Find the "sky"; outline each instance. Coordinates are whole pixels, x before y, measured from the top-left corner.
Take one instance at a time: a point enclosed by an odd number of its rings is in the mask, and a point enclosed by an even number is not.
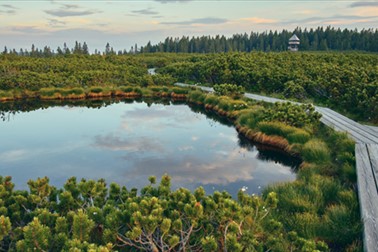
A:
[[[214,35],[218,34],[228,36],[238,33],[262,32],[272,30],[293,30],[297,27],[306,28],[326,27],[330,25],[337,28],[360,29],[378,28],[378,0],[368,1],[328,1],[324,0],[312,1],[306,0],[286,1],[282,0],[268,1],[245,0],[241,1],[233,0],[127,0],[104,0],[100,1],[78,0],[65,1],[57,0],[43,0],[39,1],[27,0],[20,0],[6,1],[0,0],[0,51],[6,46],[10,49],[14,48],[18,51],[21,48],[30,50],[32,43],[38,48],[42,48],[47,45],[54,49],[66,43],[68,47],[72,48],[76,41],[83,43],[85,41],[92,52],[96,49],[103,51],[107,42],[116,50],[128,50],[136,44],[140,46],[146,45],[150,40],[152,44],[162,41],[167,37]]]

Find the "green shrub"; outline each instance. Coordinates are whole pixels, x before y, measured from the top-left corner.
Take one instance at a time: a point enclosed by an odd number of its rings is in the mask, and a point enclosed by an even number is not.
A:
[[[304,146],[301,153],[304,160],[308,162],[320,163],[324,163],[330,161],[331,157],[330,155],[330,151],[327,146],[324,142],[318,139],[313,139],[304,144]]]
[[[233,84],[221,84],[217,85],[214,85],[213,88],[216,95],[225,96],[229,96],[233,98],[240,98],[244,93],[245,92],[243,87]]]

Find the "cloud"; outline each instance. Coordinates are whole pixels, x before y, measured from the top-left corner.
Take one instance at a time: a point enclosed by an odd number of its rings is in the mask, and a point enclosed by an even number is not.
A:
[[[134,160],[134,165],[133,170],[129,170],[127,174],[140,176],[153,174],[159,177],[166,173],[170,175],[176,183],[187,186],[194,183],[209,184],[226,184],[240,180],[249,180],[253,179],[253,173],[258,165],[256,161],[245,162],[244,160],[233,160],[230,157],[218,156],[211,160],[205,160],[195,155],[185,155],[181,157],[172,157],[168,155],[161,157],[146,157]],[[229,167],[238,167],[237,172]]]
[[[77,9],[81,7],[79,5],[71,4],[64,4],[62,5],[68,9]]]
[[[241,18],[242,21],[246,21],[256,24],[268,24],[277,23],[278,21],[274,19],[270,19],[255,17],[251,17],[249,18]]]
[[[48,25],[51,27],[64,27],[66,23],[66,22],[58,20],[59,19],[48,19]]]
[[[163,145],[156,140],[151,138],[145,137],[137,137],[132,138],[122,139],[120,137],[113,134],[109,134],[105,136],[96,136],[94,145],[97,147],[111,150],[116,151],[141,152],[154,152],[161,153],[165,151]]]
[[[220,18],[206,17],[208,18],[202,18],[194,19],[186,21],[167,22],[162,22],[159,24],[172,25],[192,25],[199,24],[203,25],[210,24],[208,25],[217,24],[222,24],[228,22],[228,19]]]
[[[6,151],[0,154],[0,160],[2,160],[2,162],[12,162],[17,161],[21,159],[25,158],[28,153],[27,150],[19,149],[18,150],[14,150]]]
[[[2,7],[10,9],[19,9],[11,5],[7,4],[3,4],[1,5],[0,6]]]
[[[1,7],[6,9],[4,10],[0,10],[0,14],[4,14],[11,15],[16,13],[16,11],[14,10],[19,9],[11,5],[7,4],[3,4],[1,5],[0,6]]]
[[[14,31],[26,34],[38,34],[47,32],[48,31],[39,28],[35,26],[15,26],[10,29],[13,31]]]
[[[146,15],[157,15],[160,13],[156,11],[154,11],[150,8],[146,8],[148,9],[144,9],[132,11],[131,12],[135,14]]]
[[[58,9],[49,10],[45,10],[44,12],[50,15],[58,17],[63,17],[80,16],[93,15],[91,14],[101,13],[101,11],[93,10],[81,10],[80,6],[75,4],[62,4],[60,8]]]
[[[303,19],[297,20],[290,20],[282,23],[285,24],[347,24],[351,22],[368,22],[378,17],[376,16],[370,16],[350,15],[333,15],[335,16],[323,17],[311,17]]]
[[[13,10],[0,10],[0,14],[10,14],[8,15],[14,14],[17,12]]]
[[[378,7],[378,1],[370,2],[362,1],[358,1],[360,2],[355,2],[351,4],[350,3],[350,7],[354,8],[357,7]]]
[[[90,10],[81,11],[65,10],[60,9],[56,10],[45,10],[44,12],[50,15],[60,17],[78,16],[93,15],[91,14],[99,13],[98,11],[94,11]]]

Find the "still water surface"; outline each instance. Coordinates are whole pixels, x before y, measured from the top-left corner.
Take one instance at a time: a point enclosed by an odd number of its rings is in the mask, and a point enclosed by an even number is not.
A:
[[[129,189],[135,187],[139,189],[148,184],[148,176],[155,175],[158,179],[167,172],[172,178],[172,188],[185,187],[192,190],[199,186],[203,186],[208,194],[216,190],[226,190],[234,196],[241,187],[248,187],[247,193],[259,193],[268,184],[280,181],[290,181],[295,179],[294,167],[298,165],[297,161],[275,152],[259,150],[239,135],[230,122],[218,120],[214,115],[183,104],[177,105],[168,105],[140,102],[127,103],[119,102],[97,108],[91,108],[80,106],[59,106],[40,108],[30,112],[21,112],[7,116],[0,123],[0,176],[11,175],[18,189],[27,189],[26,181],[48,175],[51,184],[60,188],[69,177],[74,176],[78,178],[94,179],[105,178],[107,183],[114,182],[124,185]]]

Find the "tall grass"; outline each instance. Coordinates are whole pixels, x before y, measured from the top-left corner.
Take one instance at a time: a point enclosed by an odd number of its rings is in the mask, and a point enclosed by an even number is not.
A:
[[[82,95],[86,92],[84,92],[84,89],[80,88],[72,88],[70,89],[61,89],[60,92],[62,95],[62,96],[77,95]]]
[[[238,119],[236,120],[236,124],[239,125],[243,127],[247,127],[251,129],[255,129],[258,123],[262,120],[264,116],[263,112],[263,108],[259,106],[254,106],[248,109],[241,110]]]
[[[98,94],[103,92],[105,90],[101,87],[95,86],[96,87],[92,87],[88,90],[92,93],[94,93]]]
[[[302,129],[291,126],[288,125],[282,122],[273,121],[271,122],[267,122],[263,121],[265,122],[260,122],[257,124],[257,128],[262,132],[268,135],[276,135],[284,137],[291,143],[298,143],[303,144],[307,142],[311,138],[310,134],[306,131]]]
[[[60,94],[61,90],[62,89],[56,88],[41,88],[39,91],[40,96],[50,97],[55,96],[57,95],[55,94]]]
[[[358,220],[359,218],[358,211],[354,211],[354,209],[349,206],[342,204],[338,205],[332,205],[327,208],[325,214],[323,218],[324,219],[323,223],[322,232],[320,236],[321,237],[328,240],[328,239],[340,246],[346,247],[349,244],[361,233],[361,225]]]
[[[188,101],[191,102],[203,104],[205,100],[206,96],[202,91],[198,90],[194,90],[194,91],[189,92],[188,97]]]
[[[205,104],[207,105],[216,106],[218,104],[219,100],[220,99],[216,96],[211,94],[209,95],[207,95],[204,101]]]
[[[331,159],[331,154],[329,149],[325,142],[319,139],[311,139],[311,140],[304,144],[301,155],[305,161],[319,164],[329,162]]]
[[[14,98],[14,96],[11,92],[7,91],[0,90],[0,100],[10,100]]]
[[[188,94],[189,90],[189,89],[186,88],[174,87],[173,86],[172,91],[173,93],[178,94]]]
[[[133,92],[133,89],[135,89],[131,86],[122,86],[118,88],[123,92],[128,93]]]

